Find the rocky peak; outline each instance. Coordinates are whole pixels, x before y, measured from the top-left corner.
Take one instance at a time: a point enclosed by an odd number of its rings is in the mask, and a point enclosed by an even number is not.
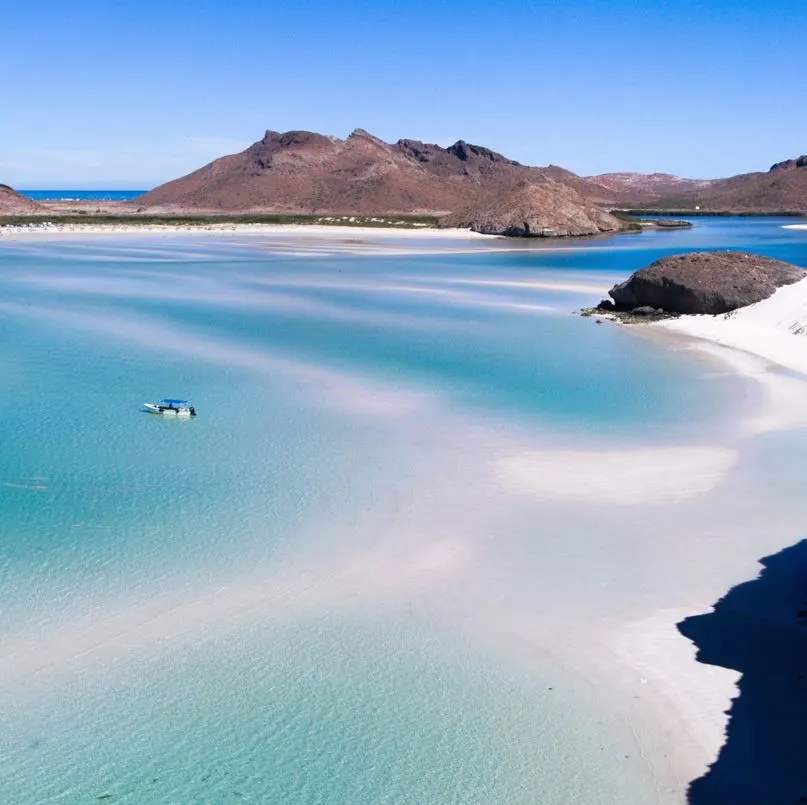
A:
[[[479,160],[503,164],[518,166],[520,163],[506,158],[502,155],[487,148],[480,146],[469,144],[462,140],[459,140],[448,148],[447,152],[464,162]]]
[[[270,130],[267,130],[262,140],[255,145],[260,146],[268,146],[274,149],[278,147],[283,148],[302,147],[314,144],[322,145],[326,144],[330,144],[331,140],[326,136],[313,132],[302,130],[293,130],[282,133]]]
[[[349,136],[347,141],[353,141],[357,140],[361,141],[365,141],[381,147],[388,148],[389,146],[384,141],[361,128],[356,128]]]
[[[802,155],[802,156],[776,163],[771,167],[769,172],[775,172],[784,171],[807,167],[807,155]]]
[[[271,130],[267,130],[263,138],[252,146],[246,152],[252,160],[246,172],[256,174],[272,169],[272,164],[276,155],[283,150],[297,151],[318,150],[332,147],[333,143],[332,139],[317,133],[301,130],[292,130],[283,133]]]
[[[444,150],[436,146],[426,144],[421,141],[409,139],[401,139],[396,142],[395,147],[406,155],[420,162],[427,162],[432,161],[437,153],[444,153]]]

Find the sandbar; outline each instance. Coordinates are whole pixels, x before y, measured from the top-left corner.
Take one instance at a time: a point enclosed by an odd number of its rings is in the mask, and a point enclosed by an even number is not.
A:
[[[35,224],[17,224],[0,225],[0,236],[7,235],[78,234],[82,235],[103,234],[175,234],[179,233],[210,234],[299,235],[317,237],[380,237],[491,240],[498,236],[485,235],[466,229],[441,229],[429,227],[400,228],[302,224],[228,223],[186,224],[172,222],[157,224],[124,224],[82,223],[56,224],[44,222]]]

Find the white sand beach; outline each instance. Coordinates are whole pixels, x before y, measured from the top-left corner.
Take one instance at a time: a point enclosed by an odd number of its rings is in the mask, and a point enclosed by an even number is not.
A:
[[[771,362],[803,374],[807,374],[807,279],[791,285],[779,288],[771,297],[756,304],[722,315],[708,315],[686,316],[657,323],[652,326],[710,341],[755,355]]]
[[[64,239],[140,238],[207,237],[242,239],[271,248],[273,253],[288,257],[325,257],[336,253],[397,256],[405,255],[466,254],[482,251],[510,251],[519,246],[498,236],[481,234],[467,229],[441,229],[430,227],[403,228],[399,227],[337,225],[218,223],[198,225],[169,222],[157,224],[117,224],[83,223],[55,224],[45,222],[37,224],[0,226],[0,240],[19,241]],[[570,247],[551,247],[554,251]]]
[[[43,223],[0,226],[0,236],[56,234],[78,234],[82,235],[113,234],[130,235],[144,233],[151,235],[183,233],[225,235],[230,234],[247,235],[295,235],[329,238],[380,236],[407,239],[416,238],[490,240],[497,236],[484,235],[467,229],[441,229],[425,226],[416,226],[411,228],[338,225],[295,224],[231,223],[184,224],[175,222],[155,224],[123,224],[81,223],[59,224]]]

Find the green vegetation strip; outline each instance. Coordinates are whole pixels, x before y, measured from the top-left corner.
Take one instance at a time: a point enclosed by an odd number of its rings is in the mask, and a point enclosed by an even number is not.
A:
[[[614,209],[609,212],[618,217],[623,215],[642,216],[689,217],[806,217],[806,211],[783,210],[779,211],[716,211],[710,210],[656,209],[649,208],[645,209]]]

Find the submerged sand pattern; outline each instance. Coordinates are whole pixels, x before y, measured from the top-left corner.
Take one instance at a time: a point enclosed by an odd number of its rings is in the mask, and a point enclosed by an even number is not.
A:
[[[518,802],[683,803],[686,787],[717,755],[736,674],[704,671],[674,623],[716,601],[732,583],[755,574],[757,558],[788,543],[805,504],[791,493],[804,446],[797,431],[782,439],[781,394],[763,407],[734,369],[569,315],[608,274],[602,267],[583,277],[521,256],[287,257],[253,241],[49,242],[9,238],[0,254],[6,343],[0,379],[20,404],[1,408],[3,481],[44,490],[1,486],[3,603],[0,790],[13,802],[106,796],[132,803],[267,797],[286,802]],[[167,423],[137,411],[144,398],[173,393],[189,396],[200,410],[193,423]]]

